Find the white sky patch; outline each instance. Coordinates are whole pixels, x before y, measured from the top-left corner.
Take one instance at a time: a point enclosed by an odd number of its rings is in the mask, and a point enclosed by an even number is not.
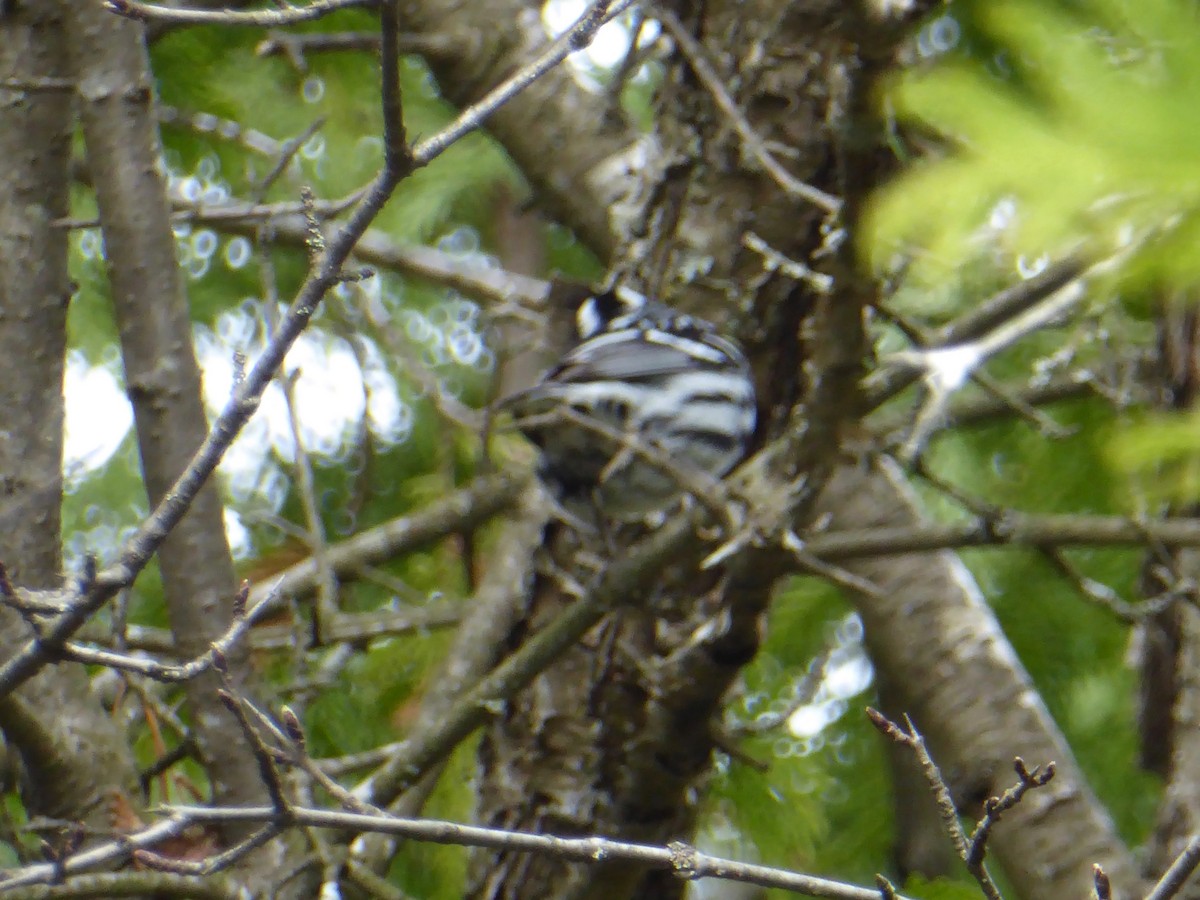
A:
[[[365,413],[372,431],[385,440],[403,440],[411,426],[412,412],[399,395],[397,387],[378,351],[365,353],[365,373],[352,347],[344,340],[315,330],[302,334],[285,358],[283,369],[285,376],[300,371],[294,388],[302,442],[310,454],[335,459],[350,449]],[[259,409],[227,452],[221,467],[236,498],[260,493],[274,509],[286,493],[286,479],[281,483],[278,462],[290,463],[294,458],[294,443],[285,394],[278,380],[264,392]],[[197,351],[204,373],[204,399],[210,415],[217,415],[232,395],[236,370],[232,346],[246,346],[248,333],[230,324],[223,328],[221,338],[204,328],[197,331]],[[262,349],[261,341],[245,350],[248,369]]]
[[[381,352],[371,343],[364,345],[361,368],[354,347],[345,340],[314,329],[302,335],[284,361],[285,373],[300,371],[295,390],[302,439],[312,455],[335,460],[351,451],[365,415],[369,429],[382,441],[395,444],[409,437],[416,414],[402,396]],[[74,484],[108,463],[133,427],[133,415],[117,363],[91,363],[81,351],[68,355],[64,388],[66,410],[64,472]],[[262,403],[223,458],[220,469],[234,499],[261,510],[279,511],[288,494],[291,476],[286,464],[294,458],[294,444],[284,392],[276,381],[265,392]],[[203,397],[210,420],[226,406],[233,390],[235,373],[234,347],[247,353],[247,369],[263,348],[254,318],[244,311],[234,311],[221,316],[216,331],[200,326],[195,332],[196,353],[203,372]],[[251,551],[249,534],[235,510],[225,509],[226,530],[232,548],[239,557]]]
[[[69,481],[78,481],[88,472],[103,466],[118,449],[132,425],[132,409],[114,367],[90,364],[82,353],[74,352],[68,355],[64,381],[65,421],[64,471]]]
[[[253,547],[249,532],[242,522],[241,518],[236,511],[227,506],[223,510],[224,525],[227,537],[233,557],[238,560],[247,558],[251,554]]]
[[[931,387],[935,390],[948,393],[959,390],[965,383],[969,376],[982,362],[982,355],[975,344],[965,344],[947,348],[924,351],[923,355],[926,369],[926,377]]]
[[[867,690],[873,682],[873,669],[861,645],[861,623],[853,613],[838,627],[838,642],[831,654],[821,681],[812,702],[796,709],[788,719],[788,731],[797,738],[810,738],[819,734],[845,714],[848,700]]]
[[[607,71],[617,67],[629,51],[632,39],[631,16],[626,13],[607,23],[598,30],[589,46],[583,50],[570,56],[568,60],[580,77],[581,84],[592,90],[598,90],[602,87],[595,79],[591,70],[597,69]],[[586,0],[550,0],[543,7],[542,16],[545,27],[552,37],[557,37],[573,25],[590,5]],[[654,41],[660,33],[660,26],[655,21],[647,21],[642,28],[638,44],[643,47]]]

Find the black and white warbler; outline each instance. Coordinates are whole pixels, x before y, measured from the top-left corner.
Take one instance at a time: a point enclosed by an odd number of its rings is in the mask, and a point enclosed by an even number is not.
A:
[[[727,472],[743,456],[756,422],[755,391],[747,360],[736,344],[716,334],[712,324],[620,288],[586,298],[575,316],[579,342],[533,387],[510,400],[520,430],[542,450],[542,479],[559,488],[564,500],[582,496],[595,502],[607,516],[630,521],[662,508],[692,485],[709,483]]]

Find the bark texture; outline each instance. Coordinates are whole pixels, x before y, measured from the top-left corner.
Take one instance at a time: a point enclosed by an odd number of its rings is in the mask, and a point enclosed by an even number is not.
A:
[[[726,692],[758,650],[761,622],[775,579],[790,568],[778,554],[755,554],[726,571],[697,572],[698,550],[650,577],[654,585],[610,617],[506,709],[482,742],[481,820],[487,824],[565,834],[597,833],[656,843],[689,838],[695,831],[699,792],[712,763],[713,731]],[[827,211],[790,197],[763,169],[695,71],[693,61],[676,54],[661,94],[659,130],[643,143],[643,164],[627,173],[629,205],[609,209],[619,254],[613,266],[649,292],[736,328],[759,367],[761,437],[778,436],[803,400],[808,421],[803,437],[786,438],[755,493],[760,497],[788,495],[788,482],[802,471],[815,486],[835,457],[840,423],[852,415],[862,353],[863,285],[852,278],[844,249],[830,248],[823,264],[844,275],[835,294],[819,300],[804,286],[764,271],[763,258],[742,246],[750,230],[779,251],[800,260],[819,257]],[[792,147],[792,174],[830,193],[846,194],[851,169],[858,193],[874,184],[882,170],[846,138],[859,132],[864,86],[873,74],[832,8],[802,11],[783,3],[730,3],[678,8],[684,27],[704,45],[704,55],[767,144]],[[471,897],[680,897],[685,886],[672,875],[625,865],[582,866],[528,856],[482,853],[476,855]],[[587,584],[590,564],[602,566],[605,553],[560,530],[551,530],[526,619],[510,638],[514,646],[571,601],[570,583]],[[637,545],[637,530],[613,536],[618,548]],[[819,369],[821,385],[813,390],[812,372]]]
[[[764,441],[779,431],[798,401],[808,399],[808,428],[827,431],[811,445],[826,449],[824,460],[782,459],[783,475],[805,464],[814,472],[835,462],[839,425],[854,410],[848,375],[861,364],[861,310],[875,289],[859,280],[848,254],[828,245],[823,212],[789,199],[765,176],[685,62],[677,58],[665,88],[658,133],[638,143],[637,163],[611,176],[637,185],[625,194],[613,187],[593,192],[587,208],[624,196],[609,212],[616,266],[636,275],[657,294],[733,323],[758,366]],[[711,746],[707,723],[724,689],[757,648],[756,627],[771,583],[786,567],[776,558],[738,581],[659,589],[654,610],[623,610],[507,711],[484,740],[482,821],[570,833],[582,827],[638,839],[667,840],[687,835],[694,824],[689,789],[702,782]],[[976,814],[982,795],[1010,784],[1012,755],[1060,764],[1055,788],[1030,806],[991,850],[1028,898],[1082,896],[1091,882],[1090,863],[1101,860],[1118,888],[1133,884],[1133,863],[1104,810],[1082,779],[1063,738],[1047,715],[962,566],[951,553],[911,561],[887,558],[870,564],[869,574],[895,604],[863,611],[872,659],[890,683],[914,685],[902,698],[957,773],[964,809]],[[760,3],[692,6],[679,12],[761,137],[792,149],[788,170],[811,184],[844,197],[846,225],[852,229],[860,199],[891,170],[877,125],[864,111],[873,74],[891,64],[900,33],[845,4]],[[473,896],[675,896],[681,888],[658,875],[581,869],[544,860],[486,855],[476,860]],[[887,515],[913,521],[908,499],[878,472],[845,473],[821,498],[820,511],[835,511],[842,528],[861,527]],[[823,304],[793,282],[770,274],[741,244],[748,229],[793,258],[817,262],[838,277],[835,301]],[[528,160],[536,184],[553,191],[564,183],[577,156],[569,150]],[[553,590],[544,580],[527,616],[529,629],[548,616]],[[921,630],[897,627],[919,602],[928,604]],[[569,550],[556,545],[548,571],[564,564],[573,575]],[[943,705],[920,693],[934,675]],[[595,184],[584,179],[571,186],[579,197]],[[551,202],[550,208],[569,218],[572,205]],[[673,695],[686,671],[689,690]]]
[[[5,412],[0,428],[0,558],[13,582],[32,588],[57,588],[63,583],[60,525],[64,407],[63,396],[67,309],[71,292],[67,269],[68,232],[52,224],[67,214],[71,126],[71,89],[60,36],[63,23],[55,8],[44,4],[23,4],[0,19],[0,209],[0,408]],[[22,757],[31,794],[26,798],[30,813],[108,827],[106,796],[111,791],[130,792],[137,783],[134,762],[119,728],[91,695],[85,671],[76,665],[46,668],[21,689],[0,699],[0,730]],[[0,643],[8,653],[30,639],[30,626],[8,605],[0,607]]]
[[[1196,605],[1200,557],[1195,551],[1150,552],[1144,564],[1142,586],[1146,599],[1162,606],[1137,625],[1136,645],[1140,678],[1138,714],[1143,767],[1163,777],[1166,786],[1143,866],[1144,874],[1152,878],[1164,871],[1200,829],[1200,660],[1200,617]],[[1161,407],[1181,414],[1194,414],[1200,394],[1200,316],[1190,295],[1163,299],[1159,323],[1159,354],[1153,389]],[[1194,877],[1178,896],[1191,900],[1200,897],[1200,886]],[[1197,509],[1192,503],[1174,514],[1196,516]]]
[[[979,818],[985,798],[998,795],[1014,783],[1013,758],[1019,755],[1031,766],[1055,762],[1056,775],[1048,787],[1029,793],[993,833],[988,846],[1023,899],[1085,897],[1097,862],[1111,876],[1114,892],[1132,891],[1137,879],[1133,863],[1103,807],[1089,788],[1066,743],[965,567],[953,554],[923,555],[849,563],[850,570],[882,588],[876,597],[858,597],[856,604],[863,620],[865,640],[873,663],[887,675],[895,710],[908,713],[927,738],[935,758],[949,779],[957,807],[966,817]],[[895,472],[845,469],[829,484],[820,506],[832,517],[834,528],[920,522],[917,508]]]
[[[611,255],[614,241],[608,215],[624,187],[619,175],[634,164],[625,159],[632,154],[631,132],[617,109],[603,106],[579,86],[567,66],[561,66],[530,85],[516,102],[506,104],[488,120],[487,129],[500,141],[529,180],[538,205],[557,220],[570,223],[578,235],[603,258]],[[419,34],[437,35],[448,46],[462,48],[462,52],[442,54],[427,59],[446,98],[457,106],[467,106],[514,72],[515,65],[527,62],[547,40],[540,16],[541,4],[518,0],[496,0],[486,3],[446,3],[439,0],[408,0],[400,5],[402,26]]]
[[[207,426],[185,292],[176,259],[153,104],[152,82],[140,24],[109,14],[98,4],[61,3],[68,58],[78,85],[81,122],[100,213],[128,392],[133,404],[144,478],[151,505],[166,494],[206,435]],[[158,555],[170,622],[178,651],[185,658],[199,656],[230,624],[235,585],[233,567],[225,536],[221,499],[212,483],[199,493],[186,516],[165,540]],[[218,805],[235,805],[267,802],[252,751],[217,695],[220,679],[212,670],[185,685],[197,745]],[[229,672],[238,686],[247,669],[244,643],[229,656]],[[244,837],[254,826],[230,829],[229,838]]]

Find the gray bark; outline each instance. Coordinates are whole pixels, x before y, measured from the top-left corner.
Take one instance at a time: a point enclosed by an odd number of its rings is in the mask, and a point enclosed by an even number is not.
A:
[[[791,257],[807,261],[821,244],[823,212],[787,199],[755,164],[701,85],[678,62],[666,88],[658,134],[639,143],[638,163],[606,170],[614,182],[635,183],[633,194],[578,177],[573,150],[531,156],[514,150],[554,212],[574,224],[571,211],[590,190],[590,205],[609,207],[612,238],[592,244],[626,248],[618,265],[641,274],[655,291],[719,318],[734,314],[764,390],[763,412],[776,429],[811,388],[807,374],[838,381],[858,364],[856,312],[875,288],[859,280],[843,256],[831,264],[841,296],[842,333],[826,332],[841,349],[817,346],[827,356],[805,367],[804,330],[820,312],[812,296],[783,278],[761,278],[761,260],[740,246],[748,228]],[[873,660],[890,683],[915,685],[906,694],[950,766],[965,775],[965,808],[977,813],[978,792],[1004,788],[1011,780],[1011,757],[1022,752],[1031,764],[1054,759],[1060,766],[1052,798],[1069,800],[1060,806],[1035,799],[993,844],[993,853],[1027,897],[1059,898],[1086,894],[1092,862],[1103,861],[1117,888],[1133,884],[1133,864],[991,617],[952,554],[915,560],[885,559],[871,565],[872,578],[905,609],[918,597],[937,610],[920,635],[887,625],[898,610],[863,608]],[[708,739],[652,726],[671,719],[672,697],[662,695],[664,649],[653,646],[644,612],[625,612],[544,678],[498,722],[484,743],[483,821],[570,832],[586,829],[656,841],[686,835],[694,822],[676,789],[705,770]],[[845,4],[785,4],[707,3],[700,23],[690,23],[759,134],[796,152],[789,169],[798,177],[846,199],[851,226],[860,200],[892,167],[877,133],[864,117],[862,89],[875,71],[890,65],[899,32],[863,21]],[[679,888],[596,869],[592,874],[551,862],[497,857],[480,861],[474,896],[586,896],[590,886],[602,885],[609,896],[669,896]],[[718,660],[736,668],[754,653],[754,625],[774,578],[763,570],[757,584],[741,583],[718,601],[709,588],[693,586],[694,610],[737,609],[729,646],[737,650]],[[911,518],[913,511],[889,483],[874,474],[853,489],[878,499],[881,508],[841,502],[844,479],[825,496],[822,509],[836,506],[841,527],[861,527],[882,514]],[[664,737],[693,756],[661,793],[638,796],[621,788],[638,787]],[[957,688],[943,706],[916,700],[935,659],[940,686]],[[1012,730],[1003,734],[963,712],[963,703],[979,712],[1000,705]],[[957,652],[967,621],[989,652],[977,660]],[[708,681],[710,693],[694,712],[710,715],[733,675]],[[838,415],[829,409],[813,410],[808,426],[837,428]],[[529,608],[529,628],[549,615],[542,596]],[[493,128],[500,140],[539,144],[536,129],[514,137]],[[455,68],[444,61],[439,72],[453,97]],[[604,113],[593,102],[583,121],[600,122]],[[709,645],[694,658],[709,656],[711,674],[720,666]],[[830,455],[815,466],[829,466],[836,433],[824,443]],[[594,224],[584,215],[582,233],[594,235]],[[1015,697],[1027,704],[1019,710],[1004,704]],[[854,399],[834,392],[832,405]],[[425,9],[416,22],[435,21]]]
[[[1055,762],[1056,774],[1049,786],[1029,794],[994,831],[988,847],[1022,898],[1086,897],[1094,864],[1101,864],[1122,896],[1137,883],[1137,872],[1107,813],[1088,785],[1069,748],[964,565],[951,553],[941,553],[849,563],[848,569],[881,587],[878,596],[856,598],[871,659],[887,676],[896,710],[908,713],[927,738],[933,755],[949,781],[959,811],[973,820],[982,814],[982,802],[1014,785],[1013,758],[1020,755],[1030,767]],[[894,472],[845,469],[832,481],[820,503],[837,528],[918,523],[922,520],[911,497]]]
[[[0,483],[0,558],[13,581],[32,588],[56,588],[63,582],[59,512],[62,498],[63,396],[67,309],[71,291],[67,270],[68,233],[53,223],[68,213],[71,95],[60,35],[62,24],[56,10],[43,4],[23,4],[0,21],[0,151],[0,319]],[[135,763],[119,728],[91,694],[82,666],[58,666],[45,669],[17,691],[0,699],[0,729],[24,762],[29,790],[26,800],[30,812],[104,827],[108,826],[107,796],[112,792],[129,794],[136,785]],[[0,643],[8,653],[30,639],[30,627],[12,607],[0,607]]]
[[[186,298],[176,259],[153,107],[153,87],[140,24],[107,13],[100,4],[63,2],[64,35],[72,72],[78,82],[79,108],[88,159],[98,203],[128,391],[133,404],[144,478],[152,505],[165,495],[206,435],[207,426]],[[222,506],[216,485],[210,484],[199,493],[185,518],[166,539],[158,555],[170,622],[179,654],[189,659],[205,652],[231,621],[235,579],[224,530]],[[267,802],[251,749],[217,695],[219,676],[211,670],[185,685],[194,734],[217,804],[234,805]],[[237,688],[245,688],[246,652],[243,646],[229,655],[229,670]],[[253,826],[228,829],[230,840],[245,836]]]

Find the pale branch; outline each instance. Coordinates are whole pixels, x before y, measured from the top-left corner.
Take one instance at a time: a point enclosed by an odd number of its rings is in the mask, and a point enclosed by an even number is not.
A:
[[[903,429],[910,432],[900,444],[899,454],[909,467],[917,465],[928,440],[938,427],[945,427],[947,406],[968,379],[1006,408],[1007,412],[1027,419],[1045,435],[1051,437],[1065,437],[1068,432],[1044,413],[981,368],[987,356],[980,348],[968,344],[943,350],[914,350],[890,355],[884,359],[884,372],[889,360],[906,360],[908,364],[929,367],[926,377],[927,397],[913,423],[910,413]],[[892,321],[916,347],[927,348],[931,342],[926,330],[895,310],[879,307],[881,314]],[[1012,332],[998,339],[999,330],[980,340],[991,340],[998,348],[1004,340],[1013,341],[1029,332]],[[1026,327],[1035,331],[1045,319],[1040,317]],[[1040,304],[1022,314],[1028,316],[1043,309]],[[1067,298],[1072,303],[1082,297],[1082,290]],[[1017,323],[1015,319],[1001,328],[1010,328]],[[1052,295],[1043,304],[1051,304],[1057,295]],[[1042,311],[1042,316],[1054,317]]]
[[[412,819],[299,807],[291,807],[288,812],[294,823],[316,827],[388,834],[425,842],[551,854],[572,861],[589,863],[622,860],[674,871],[679,877],[689,880],[715,878],[780,889],[803,895],[844,900],[880,900],[878,888],[865,888],[773,867],[750,864],[704,854],[685,844],[673,843],[664,847],[611,840],[599,837],[571,838],[464,825],[449,821],[430,819]],[[165,807],[167,813],[194,823],[214,824],[232,822],[274,821],[277,812],[271,807],[221,808],[182,805]]]
[[[425,279],[486,303],[489,314],[493,316],[508,314],[534,322],[539,320],[535,311],[545,305],[550,289],[549,282],[503,269],[485,268],[431,247],[402,244],[381,232],[372,230],[366,233],[355,249],[355,258],[377,267]],[[303,227],[298,217],[299,204],[266,204],[230,208],[231,220],[223,220],[222,208],[196,209],[194,220],[226,225],[230,232],[248,235],[255,231],[254,219],[270,221],[273,240],[296,244],[303,243]]]
[[[780,272],[798,282],[808,284],[817,294],[829,294],[833,288],[833,277],[825,273],[817,272],[804,263],[786,256],[771,246],[753,231],[746,231],[742,237],[742,245],[761,256],[763,260],[764,271],[768,274]]]
[[[250,235],[256,229],[248,226],[270,223],[273,228],[280,218],[300,216],[309,208],[322,220],[334,218],[350,208],[362,198],[363,192],[358,189],[345,197],[335,200],[316,200],[310,204],[294,201],[265,202],[233,201],[211,204],[200,202],[190,203],[178,197],[172,197],[173,210],[171,214],[172,222],[199,224],[225,225],[228,232]],[[72,229],[90,229],[100,225],[99,217],[63,217],[53,223],[56,227]]]
[[[1086,576],[1067,558],[1062,549],[1052,546],[1038,545],[1033,547],[1060,575],[1067,579],[1086,600],[1104,608],[1124,622],[1131,624],[1158,613],[1178,595],[1178,590],[1170,590],[1152,600],[1136,605],[1126,602],[1109,586]],[[929,471],[923,460],[917,459],[912,473],[928,482],[932,487],[953,500],[978,521],[995,522],[1009,513],[985,503]]]
[[[280,178],[306,144],[325,124],[325,116],[317,118],[298,134],[282,143],[274,159],[271,167],[263,177],[253,186],[251,202],[257,203],[263,200],[273,184]]]
[[[276,761],[270,747],[261,739],[250,719],[250,712],[258,712],[249,701],[237,693],[226,672],[222,669],[225,687],[219,691],[219,697],[235,719],[257,762],[260,777],[272,802],[273,820],[282,823],[289,822],[288,812],[291,807],[282,778],[275,765]]]
[[[988,333],[1032,307],[1037,305],[1044,299],[1084,275],[1091,266],[1080,257],[1073,256],[1048,265],[1036,275],[1004,288],[975,306],[953,321],[932,332],[930,336],[931,346],[946,345],[972,340]]]
[[[6,900],[91,900],[95,898],[139,897],[176,898],[183,900],[241,900],[245,895],[233,880],[210,875],[205,877],[158,871],[131,871],[117,872],[92,872],[68,877],[63,883],[50,885],[28,885],[7,890],[0,880],[0,891]]]
[[[380,36],[378,32],[345,32],[292,34],[280,31],[271,33],[256,46],[255,55],[261,57],[284,55],[300,74],[308,74],[307,54],[346,51],[376,51],[380,45]],[[444,35],[427,35],[403,33],[397,36],[397,45],[400,52],[406,54],[418,54],[425,57],[449,54],[457,49],[452,38]]]
[[[523,468],[478,477],[475,481],[410,515],[402,516],[361,532],[328,548],[328,562],[335,576],[340,579],[351,577],[362,568],[389,561],[403,554],[420,550],[456,532],[477,527],[498,513],[512,506],[529,484],[531,473]],[[315,590],[318,583],[318,569],[313,559],[309,558],[292,565],[251,589],[250,606],[257,616],[278,610],[277,604],[259,609],[261,603],[270,595],[301,598]]]
[[[793,531],[789,530],[784,533],[780,543],[784,550],[789,552],[800,570],[824,579],[834,585],[871,598],[880,598],[883,593],[880,586],[863,577],[815,556],[806,548],[804,540]]]
[[[1168,900],[1178,896],[1188,879],[1200,863],[1200,835],[1193,835],[1182,850],[1150,892],[1146,894],[1144,900]]]
[[[472,600],[468,598],[461,601],[439,603],[396,610],[387,609],[358,613],[340,613],[321,627],[321,646],[326,647],[341,644],[361,646],[382,638],[410,635],[454,626],[461,621],[465,610],[471,609]],[[171,632],[162,628],[129,625],[125,649],[131,653],[141,652],[168,656],[177,652]],[[295,630],[291,625],[256,625],[244,640],[251,649],[257,651],[276,651],[289,649],[294,641]],[[114,650],[112,636],[89,627],[80,633],[93,644],[85,645],[69,642],[66,646],[70,654],[75,655],[81,650]],[[263,616],[255,609],[250,610],[251,622],[257,621]],[[280,604],[273,600],[268,610],[277,610]]]
[[[52,883],[56,877],[67,876],[109,866],[126,861],[138,850],[151,848],[167,840],[181,836],[193,823],[189,818],[172,816],[134,833],[84,849],[56,862],[34,864],[0,873],[0,894],[6,894],[14,888],[27,885]]]
[[[897,365],[920,371],[928,395],[918,412],[902,452],[907,461],[915,459],[940,420],[950,399],[980,368],[992,356],[1054,321],[1081,302],[1087,296],[1082,278],[1071,281],[1034,305],[1027,308],[983,335],[973,340],[942,347],[925,347],[893,353],[881,359],[881,372]],[[1114,260],[1108,259],[1094,268],[1110,265]]]
[[[1162,595],[1138,604],[1132,604],[1126,601],[1110,586],[1087,576],[1074,565],[1059,548],[1040,547],[1041,554],[1060,575],[1072,584],[1082,598],[1110,612],[1117,620],[1131,625],[1159,613],[1168,605],[1178,599],[1179,595],[1176,591],[1167,591]]]
[[[145,22],[156,22],[174,26],[185,25],[211,25],[277,27],[315,20],[342,9],[378,5],[377,0],[314,0],[303,6],[287,6],[278,9],[245,11],[192,9],[172,7],[132,0],[104,0],[104,6],[115,14]]]
[[[939,424],[941,430],[987,425],[1019,414],[1013,402],[1027,408],[1038,408],[1067,401],[1099,397],[1107,399],[1104,391],[1093,378],[1076,373],[1068,373],[1036,386],[1004,385],[1009,396],[956,397],[943,412]],[[895,436],[912,425],[911,410],[888,412],[867,423],[871,431],[886,443],[892,442]]]
[[[215,135],[225,140],[233,141],[252,152],[276,159],[283,153],[284,143],[275,139],[256,129],[245,126],[235,120],[224,118],[208,112],[191,112],[164,104],[156,105],[155,112],[160,124],[186,128],[203,135]]]
[[[44,92],[48,93],[73,92],[78,84],[74,78],[60,78],[51,76],[39,77],[33,76],[24,78],[12,77],[0,79],[0,88],[17,92]]]
[[[207,650],[193,659],[181,664],[167,664],[152,658],[98,648],[67,641],[57,649],[57,654],[63,658],[89,665],[101,665],[115,670],[131,672],[159,681],[171,683],[182,683],[193,679],[212,668],[220,667],[225,659],[241,641],[256,617],[247,613],[246,606],[249,585],[245,581],[234,601],[232,618],[226,631],[215,639]],[[272,598],[267,596],[258,605],[267,604]]]
[[[377,767],[385,763],[394,756],[397,751],[401,749],[403,741],[397,741],[356,753],[330,758],[320,758],[315,761],[322,771],[331,777],[337,777]]]
[[[1200,519],[1178,518],[1143,520],[1118,516],[1086,515],[1035,515],[1005,512],[997,520],[979,519],[962,523],[894,526],[883,526],[813,534],[805,537],[804,550],[822,560],[847,560],[972,547],[1021,546],[1137,546],[1153,540],[1169,547],[1200,547]]]
[[[1075,433],[1074,429],[1060,424],[1049,415],[1039,409],[1036,405],[1027,403],[1020,393],[1011,391],[1004,383],[985,371],[979,370],[972,373],[971,379],[989,396],[999,403],[1007,405],[1013,414],[1025,420],[1036,429],[1044,437],[1051,439],[1064,439]],[[940,424],[946,422],[946,405],[943,405]]]
[[[1052,295],[1062,290],[1086,274],[1086,265],[1073,258],[1052,265],[1035,277],[1003,289],[954,321],[931,333],[929,347],[944,348],[975,340],[1002,326],[1012,319],[1020,316]],[[918,379],[922,373],[916,369],[879,369],[868,378],[864,387],[866,409],[871,409],[881,405]]]

